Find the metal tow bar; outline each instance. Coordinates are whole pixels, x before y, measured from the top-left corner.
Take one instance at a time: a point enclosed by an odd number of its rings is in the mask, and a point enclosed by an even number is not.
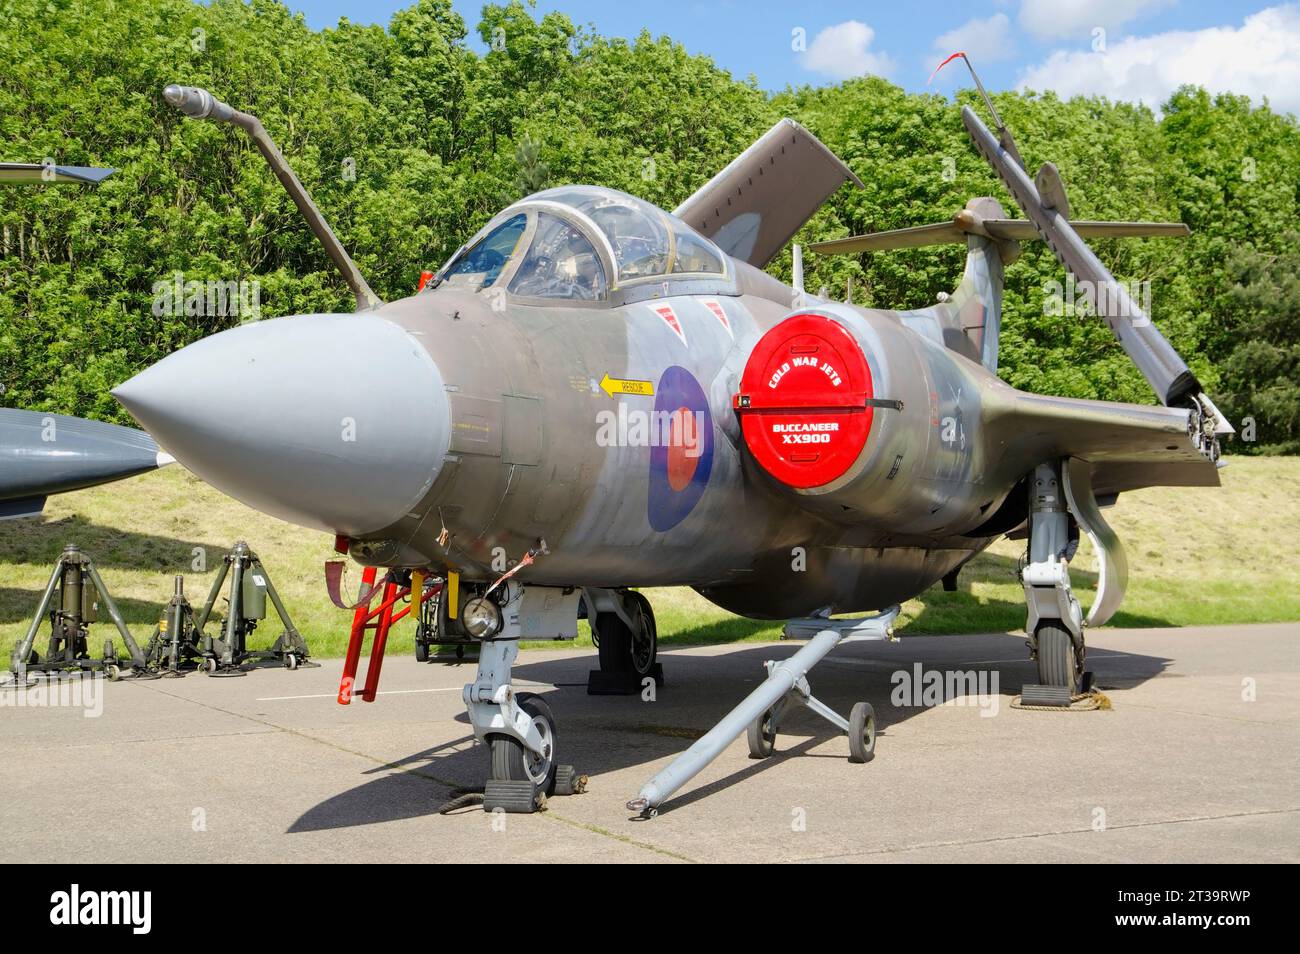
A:
[[[790,704],[805,705],[828,720],[842,732],[848,731],[849,723],[810,695],[805,676],[833,649],[843,642],[894,639],[892,625],[901,608],[896,605],[875,616],[840,620],[822,616],[792,620],[784,628],[784,638],[810,641],[785,661],[766,663],[768,677],[708,732],[642,787],[637,797],[627,803],[628,810],[646,817],[654,817],[662,804],[713,761],[751,725],[779,706],[783,708]]]

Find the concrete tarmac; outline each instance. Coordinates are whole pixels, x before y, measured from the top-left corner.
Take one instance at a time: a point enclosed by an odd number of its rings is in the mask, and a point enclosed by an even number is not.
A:
[[[443,816],[435,812],[459,787],[482,787],[488,755],[472,738],[459,694],[475,667],[388,658],[376,703],[336,703],[341,660],[294,672],[268,667],[234,679],[203,676],[99,684],[102,695],[38,707],[39,695],[0,690],[0,861],[65,862],[707,862],[711,861],[1020,862],[1300,861],[1300,624],[1173,629],[1103,630],[1091,633],[1088,663],[1114,707],[1108,712],[1036,712],[1010,707],[1022,684],[1036,680],[1021,635],[905,637],[899,642],[842,645],[810,675],[814,695],[844,715],[861,698],[874,704],[880,723],[876,758],[866,765],[849,763],[847,740],[807,710],[795,710],[768,761],[751,761],[743,736],[650,820],[633,820],[624,806],[643,783],[713,724],[763,676],[762,661],[789,656],[798,645],[766,643],[662,651],[667,682],[655,700],[585,695],[594,652],[566,650],[524,652],[515,670],[517,687],[544,694],[558,720],[559,757],[591,776],[588,794],[550,800],[548,812],[495,817],[473,807]],[[918,662],[925,680],[971,672],[985,697],[901,698],[900,672],[913,682]]]

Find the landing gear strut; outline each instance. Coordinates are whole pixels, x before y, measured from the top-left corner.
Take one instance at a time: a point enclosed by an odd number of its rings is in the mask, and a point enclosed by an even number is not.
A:
[[[465,685],[462,694],[476,738],[486,744],[490,753],[490,776],[484,790],[484,810],[526,814],[542,809],[550,796],[576,794],[585,788],[585,778],[578,776],[573,766],[559,763],[556,724],[547,701],[530,693],[516,693],[510,681],[521,635],[536,639],[537,633],[522,633],[520,620],[534,615],[523,607],[527,598],[525,587],[514,583],[497,591],[499,615],[486,613],[485,618],[498,620],[494,630],[481,635],[476,681]],[[553,593],[568,608],[571,631],[576,633],[576,594]],[[533,588],[539,601],[546,600],[546,588]]]
[[[1027,632],[1030,636],[1030,648],[1037,665],[1039,687],[1025,687],[1036,698],[1040,687],[1059,692],[1043,694],[1043,699],[1054,699],[1053,704],[1067,705],[1080,686],[1085,652],[1083,612],[1070,586],[1068,563],[1077,544],[1077,532],[1073,528],[1060,461],[1037,466],[1030,482],[1029,519],[1029,558],[1021,574],[1028,608]]]

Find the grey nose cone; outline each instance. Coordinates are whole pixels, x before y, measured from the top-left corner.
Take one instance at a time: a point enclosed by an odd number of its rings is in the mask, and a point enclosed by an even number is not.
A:
[[[259,510],[297,524],[330,532],[360,535],[383,529],[409,512],[431,487],[449,443],[450,417],[443,380],[428,352],[400,326],[371,315],[311,315],[268,320],[241,326],[201,340],[169,356],[117,388],[113,394],[174,458],[213,486]]]

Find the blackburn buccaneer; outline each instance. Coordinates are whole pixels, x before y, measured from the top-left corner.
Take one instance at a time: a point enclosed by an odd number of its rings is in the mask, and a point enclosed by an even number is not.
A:
[[[996,137],[968,107],[961,120],[1026,217],[1010,219],[994,198],[973,198],[950,222],[828,243],[825,253],[959,241],[969,249],[961,284],[935,306],[903,313],[832,301],[803,290],[797,251],[793,288],[761,271],[834,190],[858,178],[805,128],[783,119],[671,213],[611,188],[570,185],[530,195],[498,213],[411,298],[379,302],[257,120],[194,88],[168,87],[165,98],[188,116],[234,123],[253,138],[356,294],[356,313],[287,316],[227,330],[179,350],[113,392],[170,453],[212,485],[269,514],[329,533],[361,565],[383,568],[421,595],[437,586],[437,624],[443,636],[479,642],[479,672],[463,693],[475,734],[492,753],[487,806],[528,811],[556,787],[561,749],[546,702],[514,693],[510,677],[519,639],[572,638],[583,615],[598,635],[601,669],[637,684],[656,675],[654,610],[634,586],[687,586],[738,615],[788,620],[787,635],[808,640],[728,716],[640,790],[628,809],[650,814],[743,732],[755,757],[770,754],[782,711],[807,704],[846,733],[855,762],[873,757],[876,720],[864,701],[846,719],[812,697],[805,674],[837,643],[890,637],[899,604],[947,577],[1005,533],[1027,536],[1027,631],[1042,683],[1076,692],[1083,673],[1086,628],[1104,623],[1118,606],[1128,573],[1123,551],[1100,511],[1121,492],[1154,485],[1217,485],[1218,436],[1230,430],[1185,364],[1088,247],[1085,235],[1177,235],[1178,224],[1072,222],[1063,184],[1051,163],[1030,177],[1000,120]],[[1025,394],[997,378],[1003,271],[1026,239],[1043,239],[1075,277],[1095,290],[1093,304],[1154,388],[1162,407]],[[1081,532],[1095,543],[1101,564],[1099,594],[1086,613],[1072,592],[1067,565]]]

